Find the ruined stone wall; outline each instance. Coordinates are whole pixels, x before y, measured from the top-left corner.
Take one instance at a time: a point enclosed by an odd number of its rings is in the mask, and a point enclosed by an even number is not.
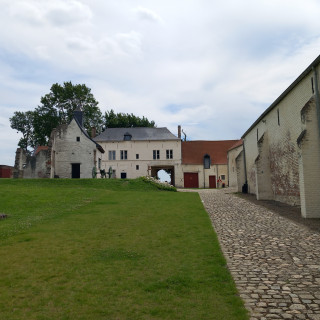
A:
[[[46,150],[40,150],[36,155],[27,157],[27,161],[25,166],[23,170],[23,178],[48,178],[47,171],[47,157],[48,151]]]
[[[13,173],[13,178],[23,178],[23,170],[25,163],[26,165],[27,160],[26,151],[21,148],[17,148],[16,152],[14,168]]]

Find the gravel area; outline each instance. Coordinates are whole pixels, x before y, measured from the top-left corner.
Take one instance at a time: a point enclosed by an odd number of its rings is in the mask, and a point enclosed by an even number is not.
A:
[[[268,207],[258,204],[252,199],[235,195],[232,189],[217,189],[197,190],[217,232],[221,247],[240,295],[251,315],[251,320],[282,319],[307,319],[320,320],[320,246],[319,219],[304,223],[306,219],[299,218],[299,208],[286,208],[276,203],[268,203],[275,208]],[[296,218],[292,217],[296,212]]]

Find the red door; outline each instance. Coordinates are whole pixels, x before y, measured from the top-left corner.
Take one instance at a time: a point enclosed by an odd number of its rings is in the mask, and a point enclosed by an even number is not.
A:
[[[187,188],[199,188],[199,186],[198,173],[184,173],[184,187]]]
[[[216,176],[212,175],[214,176],[209,176],[209,188],[216,188]]]

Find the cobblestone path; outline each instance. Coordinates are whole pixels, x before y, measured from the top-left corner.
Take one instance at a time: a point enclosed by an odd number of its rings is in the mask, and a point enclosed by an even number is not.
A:
[[[240,295],[251,315],[251,320],[276,319],[320,319],[320,234],[274,213],[265,208],[233,195],[229,189],[222,190],[199,190],[200,196],[216,230],[224,254]]]

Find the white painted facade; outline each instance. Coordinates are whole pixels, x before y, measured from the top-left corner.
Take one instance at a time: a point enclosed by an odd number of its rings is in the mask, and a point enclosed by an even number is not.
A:
[[[257,199],[266,200],[274,200],[297,206],[301,205],[301,212],[304,217],[320,217],[320,137],[319,128],[320,120],[318,75],[320,71],[320,55],[297,79],[257,120],[243,136],[244,142],[246,177],[248,184],[248,192],[256,195]]]

